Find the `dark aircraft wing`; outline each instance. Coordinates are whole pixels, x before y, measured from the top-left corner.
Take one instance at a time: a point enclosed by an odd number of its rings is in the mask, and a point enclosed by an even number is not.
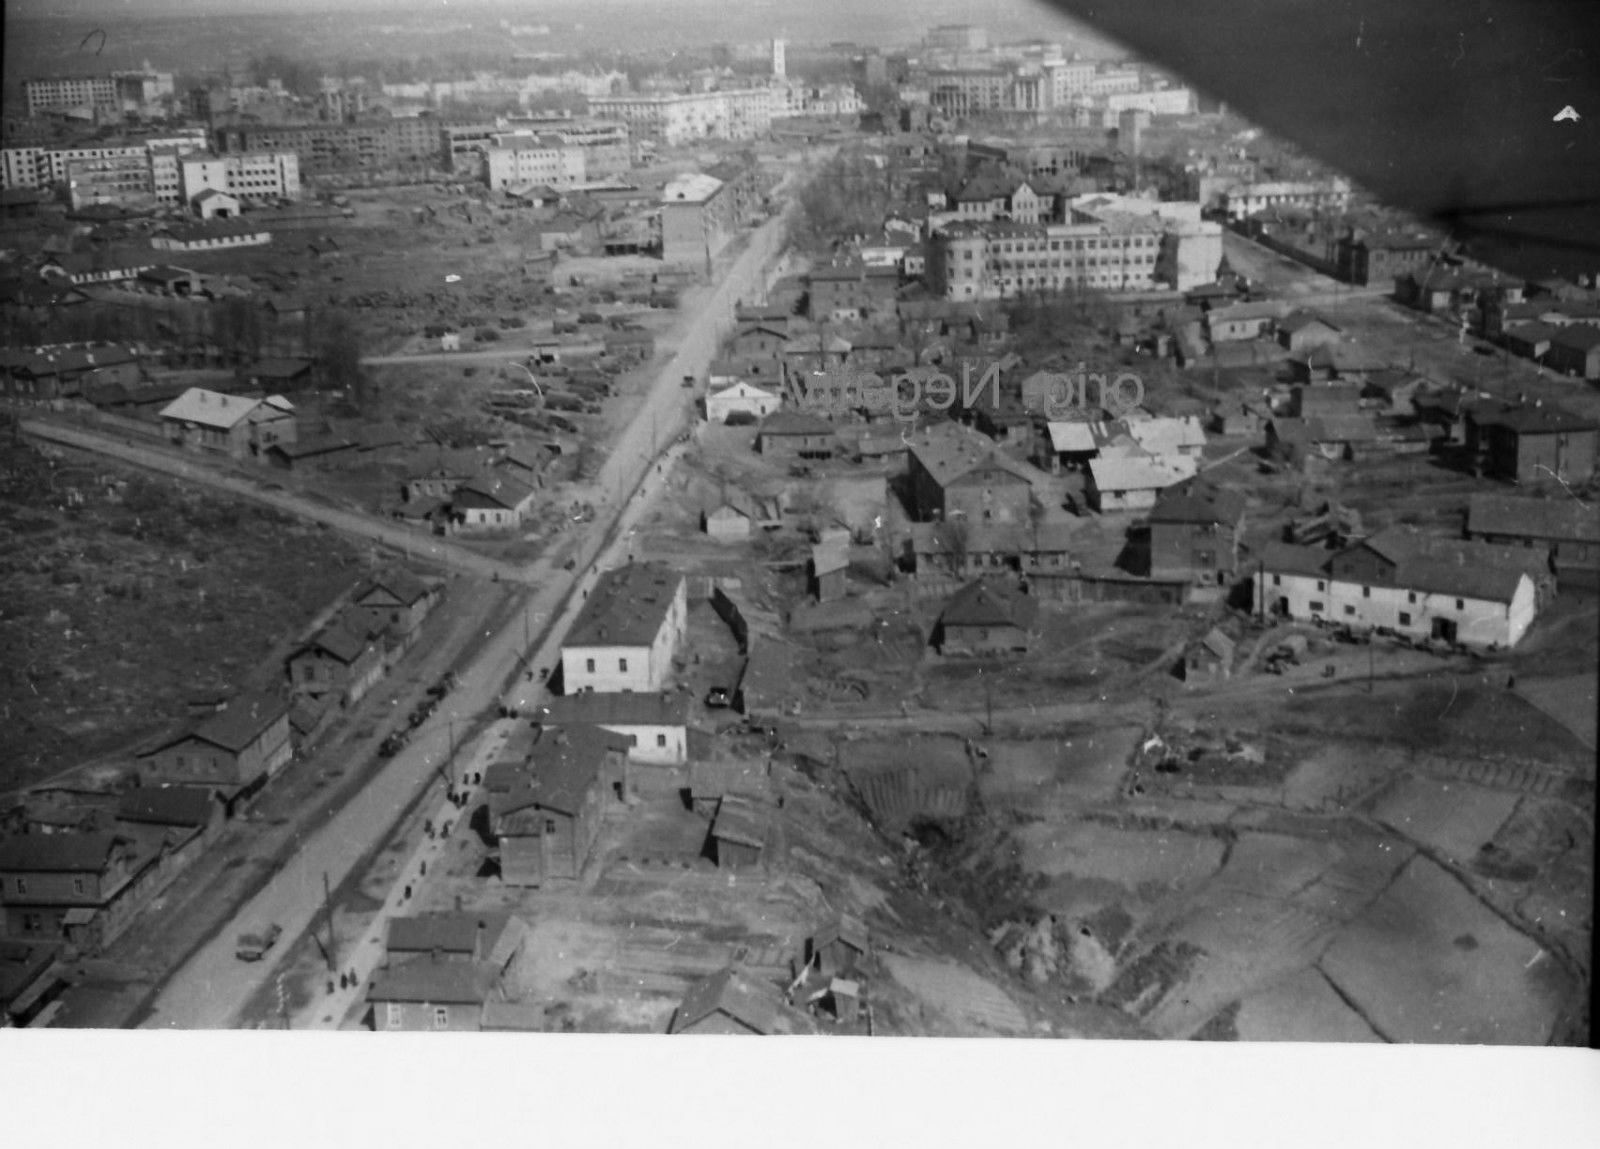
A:
[[[1385,201],[1448,225],[1479,252],[1512,255],[1526,273],[1600,271],[1600,2],[1581,0],[1047,0],[1237,110],[1261,127],[1343,172]]]

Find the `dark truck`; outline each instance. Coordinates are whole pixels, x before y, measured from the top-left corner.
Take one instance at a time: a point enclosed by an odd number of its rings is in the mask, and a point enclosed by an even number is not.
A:
[[[282,927],[275,922],[258,933],[244,933],[239,936],[236,948],[236,957],[241,961],[251,962],[260,961],[282,935]]]

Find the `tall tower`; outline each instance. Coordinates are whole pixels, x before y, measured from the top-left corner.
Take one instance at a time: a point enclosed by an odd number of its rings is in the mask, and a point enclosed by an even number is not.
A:
[[[772,73],[775,78],[782,79],[786,78],[785,43],[784,39],[773,39],[772,44]]]

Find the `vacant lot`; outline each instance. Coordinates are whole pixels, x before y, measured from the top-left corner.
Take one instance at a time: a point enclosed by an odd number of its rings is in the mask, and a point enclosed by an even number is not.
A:
[[[272,511],[197,494],[155,478],[64,457],[46,457],[26,445],[11,444],[0,479],[0,649],[6,651],[0,693],[10,718],[9,737],[0,740],[0,791],[25,786],[80,761],[106,754],[184,714],[186,699],[200,689],[243,686],[270,651],[353,583],[366,569],[355,552],[329,532],[304,527]]]

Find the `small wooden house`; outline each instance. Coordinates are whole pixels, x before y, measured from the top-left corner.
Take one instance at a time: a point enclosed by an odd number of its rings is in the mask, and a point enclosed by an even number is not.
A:
[[[710,832],[712,846],[717,867],[727,869],[749,869],[759,865],[766,845],[767,828],[761,807],[741,796],[729,794],[721,799]]]
[[[808,940],[806,948],[806,962],[825,977],[853,976],[864,967],[870,952],[870,936],[867,928],[859,919],[847,914],[839,914]]]

